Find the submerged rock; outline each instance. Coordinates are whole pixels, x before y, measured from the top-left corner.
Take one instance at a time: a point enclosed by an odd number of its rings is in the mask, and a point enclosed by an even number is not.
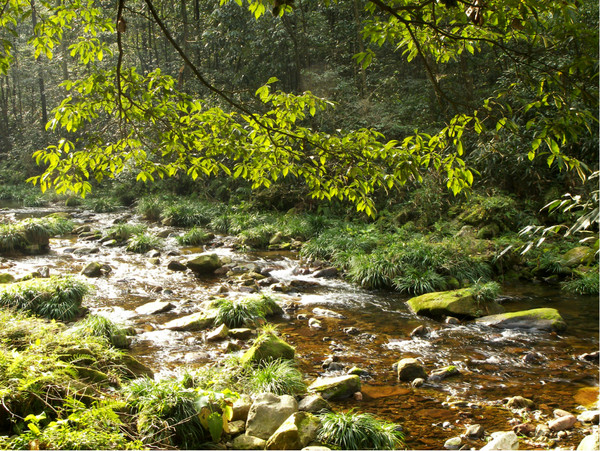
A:
[[[504,308],[494,301],[481,301],[476,299],[469,288],[442,292],[428,293],[411,299],[407,302],[412,311],[418,315],[422,315],[434,318],[440,318],[446,316],[454,316],[471,318],[482,317],[480,316],[504,312]]]
[[[343,315],[337,312],[331,310],[320,308],[314,308],[312,313],[316,316],[335,318],[342,319],[347,318]]]
[[[361,387],[360,377],[356,375],[344,375],[346,376],[332,377],[327,377],[319,378],[308,387],[308,391],[314,393],[319,393],[324,399],[329,400],[342,399],[350,397],[356,392],[360,391]]]
[[[564,331],[567,327],[566,323],[557,310],[552,308],[539,308],[529,310],[497,314],[483,317],[476,320],[477,323],[499,328],[504,329],[525,329],[555,331]]]
[[[440,381],[449,377],[455,376],[460,374],[460,371],[455,366],[451,365],[446,367],[432,371],[429,376],[429,380],[436,381]]]
[[[532,410],[535,408],[535,404],[531,399],[525,398],[521,396],[516,396],[509,398],[507,402],[507,407],[510,408],[526,408]]]

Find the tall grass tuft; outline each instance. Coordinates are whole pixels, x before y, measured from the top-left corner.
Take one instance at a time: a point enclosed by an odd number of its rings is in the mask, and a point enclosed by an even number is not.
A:
[[[306,386],[304,382],[302,373],[295,367],[293,362],[289,360],[274,360],[261,363],[258,367],[250,369],[247,376],[246,384],[250,393],[257,393],[266,392],[278,395],[294,395],[306,392]]]
[[[404,273],[393,280],[393,284],[397,291],[414,295],[418,295],[435,291],[440,291],[446,288],[445,278],[433,270],[430,269],[422,270],[410,267]]]
[[[144,232],[133,235],[127,241],[126,250],[137,253],[144,253],[150,250],[155,249],[159,249],[162,244],[161,239],[155,235]]]
[[[593,267],[586,273],[579,277],[563,283],[562,282],[561,287],[564,291],[581,295],[599,295],[599,286],[598,267]]]
[[[403,446],[403,434],[397,430],[394,424],[380,420],[369,414],[356,414],[351,410],[347,412],[330,412],[320,415],[322,426],[317,439],[322,442],[338,449],[351,450],[371,449],[384,450],[398,449]]]
[[[256,301],[246,300],[236,301],[228,299],[224,299],[217,302],[217,314],[215,320],[215,325],[224,324],[230,328],[237,328],[256,324],[259,320],[264,318],[264,314],[260,306]]]
[[[100,337],[104,339],[113,346],[120,348],[126,348],[128,345],[125,329],[109,319],[100,315],[89,315],[77,323],[74,330],[74,334],[84,337]]]

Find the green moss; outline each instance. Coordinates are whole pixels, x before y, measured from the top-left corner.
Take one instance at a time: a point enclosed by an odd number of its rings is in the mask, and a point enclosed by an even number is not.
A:
[[[441,292],[428,293],[411,299],[407,302],[409,306],[416,314],[438,318],[445,315],[449,315],[474,318],[488,314],[498,313],[504,310],[500,305],[493,301],[489,301],[477,300],[473,294],[472,288],[463,288],[463,289]]]

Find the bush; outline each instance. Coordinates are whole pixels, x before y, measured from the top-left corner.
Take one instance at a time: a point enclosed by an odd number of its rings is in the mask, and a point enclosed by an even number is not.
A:
[[[225,299],[217,302],[217,314],[215,320],[215,325],[225,324],[228,328],[237,328],[256,324],[257,321],[264,318],[264,314],[258,302],[249,300],[237,301]]]
[[[65,321],[73,319],[79,312],[83,298],[89,291],[88,285],[73,277],[53,277],[49,279],[34,279],[29,281],[10,284],[0,289],[0,306],[11,307],[21,310],[27,310],[47,318]]]
[[[47,242],[50,237],[62,235],[72,232],[73,223],[66,219],[49,216],[42,218],[32,218],[10,224],[0,224],[0,252],[7,252],[22,251],[30,244],[38,244]]]
[[[390,288],[393,284],[393,280],[397,277],[400,271],[400,266],[387,258],[387,256],[380,253],[366,255],[358,255],[350,259],[348,275],[349,279],[354,283],[358,284],[365,288],[372,289]]]
[[[396,426],[392,423],[379,420],[369,414],[356,414],[351,410],[345,413],[330,412],[320,415],[322,426],[318,436],[318,440],[324,443],[337,448],[347,450],[374,449],[396,449],[403,446],[403,434],[396,430]]]
[[[250,369],[247,374],[246,384],[250,393],[257,393],[266,392],[278,395],[294,395],[306,392],[306,386],[304,383],[302,373],[295,367],[293,362],[289,360],[274,360],[267,362],[260,363],[258,367]]]
[[[136,208],[136,212],[142,216],[146,220],[152,221],[156,221],[160,219],[161,214],[162,210],[162,204],[161,200],[155,197],[144,197],[137,202]]]
[[[446,286],[445,278],[431,269],[427,269],[423,271],[415,268],[409,268],[404,273],[393,280],[393,284],[396,290],[410,294],[419,295],[430,292],[444,290]]]

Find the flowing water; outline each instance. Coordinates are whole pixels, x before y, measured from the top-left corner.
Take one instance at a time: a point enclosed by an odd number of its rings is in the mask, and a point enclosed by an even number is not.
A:
[[[501,406],[503,399],[518,395],[533,399],[540,410],[532,415],[549,415],[556,407],[576,413],[581,405],[598,401],[598,365],[575,357],[598,349],[598,297],[568,295],[554,287],[532,284],[504,286],[502,302],[507,311],[514,311],[547,306],[557,308],[569,326],[566,332],[554,333],[494,329],[467,322],[449,325],[414,315],[405,304],[407,298],[396,293],[364,291],[339,279],[318,279],[308,275],[295,275],[301,263],[293,253],[237,253],[218,240],[212,248],[180,248],[172,236],[166,239],[160,264],[152,264],[148,257],[68,237],[51,240],[51,253],[39,256],[26,256],[0,260],[0,270],[18,277],[47,266],[52,274],[78,273],[91,261],[109,265],[112,270],[107,276],[90,280],[96,290],[84,303],[91,311],[134,326],[139,332],[133,341],[131,352],[151,367],[159,376],[173,373],[183,366],[200,366],[225,357],[225,344],[209,344],[202,339],[205,332],[174,332],[160,327],[168,321],[195,311],[227,281],[223,278],[197,278],[189,272],[174,272],[165,268],[169,260],[189,258],[204,252],[213,252],[239,263],[271,268],[271,275],[282,282],[293,282],[300,287],[295,293],[275,294],[296,308],[275,321],[285,339],[296,348],[301,368],[308,382],[321,375],[341,375],[355,365],[369,373],[363,379],[363,399],[338,402],[335,407],[370,412],[402,425],[409,449],[441,449],[446,439],[463,433],[465,425],[479,423],[488,431],[510,430],[516,414]],[[430,370],[453,364],[461,375],[413,389],[397,379],[392,365],[403,357],[417,357]],[[75,216],[79,223],[89,223],[93,230],[107,228],[125,213],[99,214],[77,212]],[[137,307],[156,300],[171,301],[176,308],[166,313],[142,317],[134,311]],[[314,308],[333,310],[344,317],[319,317],[323,330],[308,328],[308,318],[315,317]],[[17,218],[47,214],[48,210],[4,209],[0,215]],[[327,373],[321,364],[329,357],[336,359],[344,368]],[[583,435],[577,428],[560,446],[575,446]],[[411,338],[410,332],[421,324],[431,331],[425,338]],[[87,255],[73,253],[73,248],[97,247],[98,251]],[[228,297],[247,296],[227,285]],[[350,335],[343,330],[355,327],[359,333]],[[469,446],[480,448],[484,443],[473,441]],[[127,222],[136,222],[137,218],[126,216]],[[169,257],[169,252],[182,255]]]

